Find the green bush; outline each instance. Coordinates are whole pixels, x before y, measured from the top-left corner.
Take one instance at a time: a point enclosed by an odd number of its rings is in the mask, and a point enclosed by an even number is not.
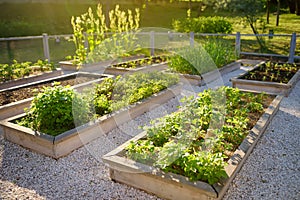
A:
[[[206,33],[231,33],[233,29],[232,24],[231,22],[230,22],[225,18],[217,16],[213,17],[209,17],[189,18],[179,20],[175,20],[172,25],[174,29],[178,32],[185,32]]]
[[[185,74],[201,75],[202,74],[223,66],[235,60],[236,58],[234,49],[228,41],[220,39],[210,39],[205,41],[200,45],[193,47],[185,47],[177,51],[175,55],[169,58],[170,63],[169,66],[172,70]]]
[[[90,114],[88,101],[83,98],[77,93],[69,86],[64,87],[55,82],[54,87],[45,87],[43,92],[37,94],[32,101],[30,109],[26,110],[27,116],[17,123],[37,131],[51,135],[55,136],[62,133],[75,127],[75,122],[79,122],[76,125],[81,125],[88,122],[90,119]],[[76,115],[76,119],[72,117]]]

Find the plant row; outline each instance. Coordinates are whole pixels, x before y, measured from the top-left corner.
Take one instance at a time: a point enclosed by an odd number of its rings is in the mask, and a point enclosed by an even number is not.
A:
[[[3,82],[16,79],[22,78],[26,76],[28,76],[36,72],[41,72],[54,70],[55,68],[54,64],[52,63],[48,63],[48,60],[38,60],[38,61],[34,63],[30,62],[19,62],[15,59],[12,64],[0,64],[0,82]]]
[[[142,163],[159,168],[166,172],[171,172],[185,176],[194,181],[200,180],[213,184],[227,176],[224,168],[227,160],[239,145],[265,109],[263,103],[266,99],[266,95],[262,94],[257,95],[242,92],[237,89],[226,87],[222,87],[217,90],[207,90],[199,94],[197,98],[190,98],[184,99],[184,105],[178,111],[157,120],[153,121],[151,127],[145,127],[147,137],[131,143],[126,147],[126,157]]]
[[[288,83],[289,81],[300,68],[300,67],[295,64],[283,63],[282,64],[278,63],[274,63],[269,61],[261,65],[248,73],[244,76],[242,77],[243,79],[252,80],[268,81],[273,82],[284,83]]]
[[[130,61],[114,65],[111,67],[115,67],[128,68],[126,69],[131,68],[131,69],[146,66],[156,64],[157,64],[168,61],[166,56],[155,56],[153,57],[149,57],[141,59],[135,60]]]
[[[26,110],[27,116],[18,121],[20,125],[28,127],[36,131],[55,136],[64,132],[102,116],[118,110],[129,105],[133,104],[173,85],[179,81],[179,78],[175,75],[164,74],[160,72],[153,72],[144,74],[138,73],[126,76],[122,78],[120,76],[115,79],[111,78],[107,78],[102,82],[98,84],[95,84],[93,88],[86,88],[84,92],[78,93],[72,88],[69,85],[64,87],[56,83],[51,87],[45,87],[42,92],[38,93],[34,98],[29,109]]]

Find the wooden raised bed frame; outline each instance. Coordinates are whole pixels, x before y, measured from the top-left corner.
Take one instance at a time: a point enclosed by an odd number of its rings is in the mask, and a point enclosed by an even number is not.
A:
[[[156,195],[161,198],[179,200],[185,199],[186,200],[221,199],[227,190],[231,182],[253,149],[259,139],[278,110],[281,101],[283,97],[281,96],[277,96],[270,105],[235,152],[233,156],[229,159],[228,164],[225,169],[229,178],[222,180],[216,184],[212,185],[201,181],[192,182],[183,176],[171,173],[166,173],[156,168],[139,163],[124,157],[125,152],[124,148],[129,145],[130,141],[135,141],[145,137],[146,133],[144,132],[120,146],[111,152],[103,156],[103,161],[109,165],[110,171],[110,176],[112,180],[123,183]]]
[[[1,120],[17,115],[24,113],[24,109],[30,106],[30,104],[34,97],[32,97],[26,99],[0,106],[0,120]],[[80,72],[73,72],[75,73],[66,74],[59,76],[53,77],[48,79],[40,80],[35,82],[25,83],[27,85],[32,85],[36,84],[41,83],[41,84],[48,81],[53,81],[58,80],[65,77],[81,75],[91,76],[98,77],[97,79],[80,84],[78,84],[71,87],[79,91],[86,86],[94,83],[98,83],[102,81],[105,78],[109,77],[113,77],[112,75],[100,74],[96,74]],[[0,89],[1,92],[7,90],[9,90],[13,88],[21,87],[24,85],[18,85],[18,86],[1,90]]]
[[[13,121],[25,116],[25,114],[18,115],[4,120],[0,123],[3,129],[5,139],[37,152],[57,159],[67,155],[74,150],[99,137],[120,125],[146,112],[155,107],[166,102],[180,93],[181,89],[181,84],[177,84],[156,94],[155,94],[148,98],[115,112],[111,114],[105,115],[94,121],[63,133],[55,137],[34,131],[31,129],[17,125]]]
[[[0,83],[0,90],[7,88],[14,87],[19,85],[26,84],[33,82],[40,81],[42,80],[51,78],[59,76],[63,74],[62,70],[59,67],[58,69],[51,71],[44,72],[41,74],[37,75],[33,75],[25,77],[20,79],[8,81],[6,82]]]
[[[257,65],[251,70],[250,71],[231,79],[232,85],[234,88],[238,88],[243,91],[264,92],[268,94],[279,95],[283,95],[287,97],[292,89],[300,78],[300,70],[297,71],[295,75],[291,78],[287,84],[283,83],[274,82],[260,81],[242,79],[242,77],[259,67],[260,65],[266,63],[263,61]]]
[[[218,68],[210,72],[205,73],[200,76],[200,75],[181,74],[179,74],[181,82],[186,83],[193,85],[198,85],[196,86],[204,85],[215,80],[219,78],[220,74],[221,76],[232,71],[239,69],[241,65],[242,61],[243,60],[238,60],[224,66],[220,68]],[[168,71],[167,73],[169,73]]]
[[[113,64],[124,63],[122,62],[129,61],[143,58],[146,56],[142,55],[138,55],[136,56],[132,56],[123,58],[122,57],[120,62],[118,62],[118,59],[115,59],[107,60],[91,64],[85,64],[82,66],[80,66],[75,64],[74,65],[72,61],[60,61],[59,63],[62,70],[67,71],[75,71],[86,70],[83,68],[87,68],[89,70],[96,70],[98,66],[98,68],[106,68]]]

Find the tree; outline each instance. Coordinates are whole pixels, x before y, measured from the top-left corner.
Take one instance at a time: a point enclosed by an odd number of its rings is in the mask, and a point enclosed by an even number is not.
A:
[[[270,8],[270,0],[267,0],[266,3],[267,3],[266,8],[267,12],[266,10],[267,14],[267,15],[266,19],[268,25],[269,24],[269,20]]]
[[[299,17],[300,13],[300,0],[295,0],[296,2],[296,15],[298,15]]]
[[[264,10],[265,0],[242,0],[244,1],[238,0],[219,0],[221,1],[216,1],[216,5],[215,3],[217,9],[224,9],[232,13],[237,16],[243,17],[250,26],[253,32],[256,36],[256,38],[260,46],[260,48],[264,48],[264,43],[262,38],[257,35],[259,33],[257,29],[256,24],[259,15],[261,15]]]

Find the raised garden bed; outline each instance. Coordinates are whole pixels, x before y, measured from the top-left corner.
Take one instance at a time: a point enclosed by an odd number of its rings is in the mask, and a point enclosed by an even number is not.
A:
[[[117,148],[103,157],[103,161],[109,165],[111,179],[118,182],[132,186],[166,199],[221,199],[225,193],[230,183],[238,172],[245,161],[277,111],[278,111],[282,96],[277,96],[266,109],[254,126],[245,137],[244,139],[235,151],[228,154],[227,164],[224,171],[227,175],[217,181],[213,180],[213,183],[198,180],[192,181],[186,176],[173,173],[172,170],[184,172],[177,168],[177,161],[171,161],[170,163],[174,162],[171,167],[167,168],[169,170],[162,170],[156,163],[160,164],[159,166],[163,166],[165,160],[169,160],[169,158],[153,160],[156,165],[153,164],[152,155],[160,157],[159,156],[164,154],[157,153],[159,148],[154,146],[158,139],[162,139],[159,136],[155,137],[151,131],[147,133],[146,131],[140,134]],[[140,149],[140,152],[128,154],[134,148],[132,147]],[[149,136],[156,139],[149,143],[146,142]],[[169,149],[169,153],[172,152],[170,155],[176,154],[176,150]],[[206,166],[217,161],[209,160]],[[147,152],[147,148],[149,157],[145,157],[143,152]],[[203,164],[194,164],[195,169]],[[180,136],[175,143],[176,144],[180,144]],[[187,168],[193,166],[185,163]],[[203,147],[191,145],[194,148]],[[185,154],[190,151],[183,151],[184,156]],[[203,163],[202,159],[196,162]],[[141,145],[143,144],[148,144],[148,147]],[[207,170],[207,171],[215,169],[213,167]],[[129,158],[131,156],[135,157],[135,159]],[[140,148],[136,145],[141,144]],[[153,154],[148,152],[152,149],[150,152],[154,152]],[[170,139],[166,144],[170,143]],[[162,120],[158,124],[163,122]]]
[[[105,69],[105,73],[109,74],[118,75],[130,74],[138,72],[145,72],[158,71],[162,71],[166,69],[168,67],[165,56],[155,56],[157,57],[153,57],[147,58],[134,60],[129,62],[125,62],[111,65]]]
[[[49,71],[41,73],[42,74],[31,75],[27,77],[25,77],[21,79],[13,80],[0,83],[0,90],[2,90],[6,88],[9,88],[14,87],[20,85],[26,84],[51,78],[59,76],[63,74],[62,70],[58,68],[59,69],[57,69],[53,71]]]
[[[157,56],[159,57],[145,58],[141,58],[119,62],[115,61],[106,61],[102,63],[88,64],[81,68],[82,71],[101,73],[116,75],[132,74],[133,73],[140,72],[144,72],[161,71],[167,68],[167,63],[165,57]]]
[[[239,76],[231,79],[232,84],[233,86],[246,91],[264,92],[269,94],[282,95],[288,96],[291,90],[300,78],[300,65],[283,63],[262,62],[257,65],[251,70],[246,73]]]
[[[225,74],[240,68],[241,64],[244,61],[240,60],[237,60],[237,61],[230,63],[218,69],[216,69],[210,72],[205,73],[201,75],[180,74],[179,74],[181,81],[181,82],[186,83],[193,85],[203,85],[207,83],[211,82],[217,79],[221,74],[221,76]],[[165,72],[170,73],[170,69]]]
[[[179,94],[181,90],[181,84],[176,84],[151,96],[125,107],[121,107],[121,108],[108,114],[105,114],[106,112],[101,113],[97,119],[73,129],[57,134],[46,134],[20,125],[16,122],[28,116],[23,114],[6,119],[1,122],[4,133],[4,137],[10,141],[45,155],[55,158],[59,158],[66,155],[85,144],[99,137],[120,125],[148,111],[153,108],[162,104]],[[104,87],[99,89],[95,84],[95,95],[107,89],[110,91],[108,85],[112,79],[107,79],[101,83]],[[99,100],[103,102],[103,97],[101,93]],[[141,96],[130,96],[135,99]],[[173,84],[175,79],[169,82]],[[121,81],[120,86],[125,85]],[[99,108],[103,109],[102,103]],[[108,94],[110,97],[110,92]],[[98,112],[96,112],[97,116]]]
[[[145,57],[144,55],[136,55],[138,56],[133,56],[115,59],[103,61],[91,64],[85,64],[81,66],[76,64],[75,65],[73,61],[61,61],[59,62],[60,66],[63,71],[75,71],[84,70],[95,71],[100,68],[105,68],[114,64],[116,64],[132,60],[141,59]]]
[[[39,60],[35,63],[29,62],[19,62],[15,60],[14,60],[12,64],[0,64],[0,90],[11,87],[36,81],[43,80],[43,79],[55,77],[62,74],[62,72],[59,68],[55,68],[54,64],[52,63],[48,63],[48,61]]]
[[[45,86],[50,86],[54,82],[61,82],[62,85],[70,85],[79,90],[87,85],[97,82],[100,82],[103,78],[112,76],[108,75],[104,75],[88,73],[78,72],[74,72],[76,73],[67,74],[47,79],[37,81],[23,84],[8,88],[2,89],[0,91],[0,120],[24,113],[24,108],[29,107],[35,93],[39,91]]]

